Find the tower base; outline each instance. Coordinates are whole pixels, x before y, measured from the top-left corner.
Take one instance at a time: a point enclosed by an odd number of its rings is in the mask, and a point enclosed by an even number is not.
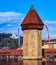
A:
[[[37,58],[31,57],[32,58],[28,57],[23,57],[23,60],[42,60],[42,57]]]

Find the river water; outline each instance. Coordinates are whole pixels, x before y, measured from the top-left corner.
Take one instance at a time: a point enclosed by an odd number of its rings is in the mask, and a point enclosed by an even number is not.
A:
[[[42,60],[36,61],[38,60],[0,60],[0,65],[56,65],[56,62],[54,61],[49,61],[47,62],[48,61],[44,62],[40,61]]]

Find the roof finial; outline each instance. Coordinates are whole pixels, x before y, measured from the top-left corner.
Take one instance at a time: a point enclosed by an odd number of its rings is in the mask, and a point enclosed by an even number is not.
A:
[[[34,7],[33,4],[30,9],[32,9],[33,11]]]
[[[34,8],[32,4],[31,7],[32,8]]]

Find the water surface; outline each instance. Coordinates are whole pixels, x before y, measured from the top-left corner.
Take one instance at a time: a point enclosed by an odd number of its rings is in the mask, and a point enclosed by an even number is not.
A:
[[[40,61],[34,60],[0,60],[0,65],[56,65],[56,62],[54,61],[47,61],[43,63],[40,59]]]

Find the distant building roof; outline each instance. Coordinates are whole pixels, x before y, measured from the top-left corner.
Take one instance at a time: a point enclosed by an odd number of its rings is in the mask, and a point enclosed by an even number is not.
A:
[[[21,25],[23,30],[26,29],[39,29],[37,28],[42,29],[44,24],[37,13],[33,7],[31,7],[29,11],[25,17]],[[25,26],[25,27],[24,28],[24,26]]]
[[[9,37],[13,39],[18,39],[18,36],[17,36],[13,34],[11,34],[13,35]]]
[[[56,52],[56,48],[46,48],[45,51],[48,52]]]
[[[56,39],[51,39],[50,41],[48,40],[42,40],[42,45],[48,44],[48,43],[52,44],[56,44]]]

